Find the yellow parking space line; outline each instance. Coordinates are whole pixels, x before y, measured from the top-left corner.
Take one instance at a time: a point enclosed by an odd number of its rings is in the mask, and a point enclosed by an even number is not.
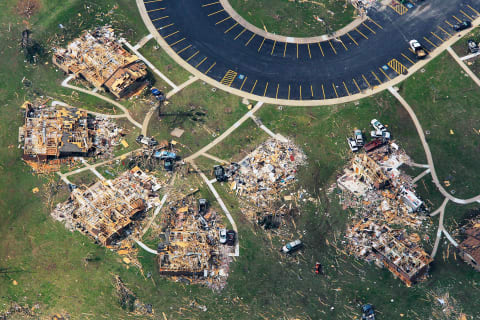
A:
[[[436,45],[427,38],[425,37],[423,37],[427,42],[436,48],[439,46]]]
[[[363,27],[364,26],[370,31],[374,34],[376,34],[376,32],[363,22],[362,23]]]
[[[359,93],[360,91],[361,93],[361,90],[355,79],[352,79]]]
[[[290,100],[290,89],[291,89],[289,84],[288,89],[288,100]]]
[[[276,44],[277,41],[275,39],[273,45],[271,52],[271,55],[273,55]]]
[[[158,8],[156,9],[148,10],[147,13],[158,11],[167,9],[165,8]]]
[[[302,99],[302,88],[300,84],[299,86],[299,95],[301,101]]]
[[[251,93],[253,93],[254,90],[258,81],[259,80],[255,80],[255,82],[250,92]]]
[[[308,52],[310,59],[312,58],[311,53],[310,47],[308,43],[307,46]]]
[[[246,31],[246,28],[245,28],[233,39],[236,40]]]
[[[208,58],[206,57],[198,63],[195,67],[196,68],[197,68]]]
[[[379,69],[385,76],[388,80],[391,80],[391,78],[386,74],[382,68],[379,68]]]
[[[328,42],[330,45],[334,53],[337,54],[337,53],[333,45],[329,39]]]
[[[460,23],[463,21],[461,20],[454,15],[451,16]]]
[[[287,46],[287,42],[285,42],[284,50],[283,55],[283,57],[285,57]]]
[[[232,86],[231,85],[235,79],[238,73],[232,70],[228,70],[225,74],[221,81],[220,82],[225,85],[230,86]]]
[[[265,38],[263,38],[263,39],[260,46],[259,47],[257,51],[258,53],[260,51],[265,41]]]
[[[357,29],[359,28],[355,28],[355,32],[356,31],[366,39],[368,39],[368,37],[362,33],[362,32]]]
[[[409,57],[402,53],[400,54],[411,63],[413,64],[411,65],[415,64],[415,62],[409,58]]]
[[[398,74],[403,74],[407,69],[406,67],[397,60],[396,59],[392,59],[386,64],[391,68]]]
[[[373,18],[368,17],[368,20],[375,24],[375,25],[381,29],[382,29],[384,28],[372,19]]]
[[[349,96],[351,95],[344,81],[343,80],[343,84],[346,91]]]
[[[348,49],[345,45],[344,43],[340,38],[340,42],[346,51],[348,51]]]
[[[231,19],[231,16],[228,16],[228,17],[221,20],[215,23],[215,25],[221,24],[223,22],[229,19]]]
[[[397,5],[387,5],[400,15],[404,15],[408,10],[408,8],[404,5],[400,3],[395,4]]]
[[[358,46],[358,44],[352,36],[347,32],[348,33],[346,33],[349,38]]]
[[[159,28],[156,30],[162,30],[174,25],[174,23],[172,23],[167,25],[166,25]]]
[[[174,42],[175,43],[169,44],[169,46],[173,46],[185,40],[187,38],[183,38],[179,40]]]
[[[165,16],[161,17],[154,19],[151,20],[152,22],[165,19],[169,17],[170,16]]]
[[[169,38],[169,37],[174,35],[180,32],[181,31],[176,31],[172,33],[171,33],[168,35],[162,38],[166,39]]]
[[[248,77],[245,77],[239,89],[239,90],[243,90],[242,89]]]
[[[313,97],[314,95],[313,87],[314,86],[310,85],[311,96]]]
[[[472,7],[469,5],[466,6],[468,7],[474,12],[478,15],[480,15],[480,13]]]
[[[370,83],[368,81],[364,75],[362,73],[362,76],[363,80],[367,83],[368,87],[371,87]]]
[[[209,14],[208,15],[208,16],[212,16],[221,12],[225,11],[223,8],[219,10],[211,13]]]
[[[326,97],[325,92],[323,84],[321,86],[322,88],[323,98],[325,101]]]
[[[439,26],[438,28],[450,37],[452,36],[452,35],[441,27]]]
[[[240,23],[237,22],[229,28],[224,32],[224,34],[228,33],[230,31]]]
[[[296,54],[298,60],[299,57],[299,45],[297,42],[296,47]]]
[[[444,21],[451,27],[453,27],[453,25],[446,20]]]
[[[278,99],[279,85],[278,83],[277,85],[276,94],[275,98]]]
[[[186,60],[188,62],[189,61],[199,53],[199,51],[196,52],[192,55]]]
[[[220,3],[220,1],[216,1],[214,2],[202,5],[202,7],[205,7],[213,5]]]
[[[410,53],[411,51],[414,55],[415,53],[415,51],[411,48],[409,46]]]
[[[250,39],[246,42],[245,46],[249,46],[248,45],[255,36],[257,34],[253,33]]]
[[[463,10],[459,10],[462,14],[472,21],[475,20],[463,11]]]
[[[266,94],[268,87],[268,83],[267,81],[266,85],[263,96],[266,96]]]
[[[433,32],[431,32],[431,34],[442,42],[444,41],[444,40]]]
[[[338,94],[334,83],[332,83],[332,86],[336,95],[337,98],[339,98],[339,95]]]
[[[206,70],[205,74],[207,74],[216,64],[216,62],[215,62]]]
[[[375,78],[378,82],[380,85],[382,83],[378,76],[372,71],[371,72],[371,73]]]
[[[192,46],[193,45],[188,45],[188,46],[184,48],[177,52],[177,54],[179,54],[183,52]]]
[[[146,4],[158,2],[164,1],[162,0],[152,0],[154,1],[149,1],[143,2]]]
[[[320,49],[322,56],[324,56],[324,53],[320,42],[318,42],[318,45]]]

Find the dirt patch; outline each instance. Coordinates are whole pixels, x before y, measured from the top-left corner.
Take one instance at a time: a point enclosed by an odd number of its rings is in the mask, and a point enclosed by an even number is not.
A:
[[[35,14],[39,11],[41,6],[40,1],[41,0],[18,0],[17,4],[15,8],[15,12],[20,15],[26,18],[29,18]]]

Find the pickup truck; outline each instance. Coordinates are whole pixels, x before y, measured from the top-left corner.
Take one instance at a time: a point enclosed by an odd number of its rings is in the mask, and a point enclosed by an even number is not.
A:
[[[411,50],[413,51],[417,58],[418,59],[422,59],[426,57],[427,55],[427,53],[421,44],[416,40],[412,40],[409,42]]]

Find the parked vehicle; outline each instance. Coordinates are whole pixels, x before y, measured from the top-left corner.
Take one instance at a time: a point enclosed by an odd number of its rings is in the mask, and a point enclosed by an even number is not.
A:
[[[358,147],[360,147],[364,145],[364,141],[362,131],[358,129],[357,128],[354,132],[355,141]]]
[[[286,245],[281,248],[281,252],[287,253],[291,253],[301,248],[302,247],[302,243],[301,240],[297,239],[297,240],[287,243]]]
[[[207,213],[208,207],[208,201],[205,199],[199,199],[198,202],[198,211],[200,215],[205,215]]]
[[[216,178],[217,182],[223,182],[228,180],[227,176],[226,176],[224,167],[220,165],[216,165],[214,168],[214,174]]]
[[[460,23],[455,24],[453,25],[453,29],[456,31],[461,31],[470,28],[472,25],[470,21],[465,20]]]
[[[479,46],[473,39],[469,39],[467,42],[468,46],[468,51],[469,49],[470,53],[477,53],[479,50]]]
[[[385,126],[380,122],[376,119],[372,119],[371,121],[371,125],[378,131],[385,131],[387,130]]]
[[[375,320],[375,314],[374,307],[370,304],[366,304],[362,306],[362,320]]]
[[[225,230],[224,228],[219,230],[219,240],[221,244],[225,244],[227,241],[227,233],[226,228]]]
[[[418,59],[422,59],[426,57],[427,55],[427,53],[423,47],[418,41],[414,39],[409,42],[411,50],[414,52],[417,58]]]
[[[380,131],[376,130],[378,131],[371,131],[371,137],[374,138],[382,138],[388,140],[390,140],[391,137],[390,132],[386,131]]]
[[[236,238],[236,232],[233,230],[228,230],[226,234],[226,244],[230,246],[233,246],[235,244]]]
[[[357,152],[359,149],[357,145],[357,144],[353,138],[347,138],[347,142],[352,152]]]
[[[170,158],[166,158],[168,159],[164,159],[164,169],[169,172],[172,172],[174,168],[174,166],[175,160]]]
[[[139,135],[136,139],[136,142],[142,144],[143,144],[149,147],[153,147],[158,145],[158,141],[157,141],[152,137],[147,137],[143,135]]]
[[[382,139],[376,139],[368,143],[364,146],[365,151],[368,152],[372,151],[381,146],[384,145],[384,140]]]

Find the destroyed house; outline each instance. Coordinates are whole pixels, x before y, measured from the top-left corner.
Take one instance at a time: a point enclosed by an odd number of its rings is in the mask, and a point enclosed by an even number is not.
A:
[[[359,176],[363,181],[371,184],[377,189],[382,189],[390,184],[389,178],[383,173],[382,169],[372,158],[365,154],[357,154],[352,160],[352,165],[355,175]]]
[[[39,162],[62,157],[73,156],[86,156],[93,146],[92,137],[89,132],[87,112],[71,108],[65,108],[59,109],[44,106],[34,107],[31,103],[27,102],[23,106],[25,109],[25,121],[23,127],[19,127],[19,140],[24,142],[24,150],[23,159],[27,161],[34,161]]]
[[[106,246],[115,244],[133,232],[133,224],[143,218],[143,213],[151,208],[158,197],[153,191],[157,185],[156,178],[146,174],[136,167],[113,180],[99,181],[88,187],[79,187],[73,190],[69,201],[58,206],[52,214],[57,220],[65,221],[71,229],[76,229],[89,236],[102,245]]]
[[[147,84],[145,78],[147,74],[147,67],[137,56],[132,54],[122,47],[121,43],[115,38],[113,29],[106,27],[101,27],[92,32],[84,32],[83,35],[69,43],[67,48],[57,48],[53,55],[53,63],[67,74],[72,74],[76,77],[81,77],[98,89],[106,89],[118,98],[128,97],[143,89]]]
[[[421,247],[407,239],[405,234],[401,231],[395,230],[391,230],[386,225],[381,229],[385,231],[374,244],[372,247],[372,251],[379,261],[381,261],[389,270],[403,281],[407,286],[411,286],[413,284],[428,271],[429,265],[433,260]]]
[[[480,223],[477,223],[465,230],[466,239],[459,244],[458,248],[460,251],[460,255],[465,262],[469,264],[478,271],[480,271]]]

